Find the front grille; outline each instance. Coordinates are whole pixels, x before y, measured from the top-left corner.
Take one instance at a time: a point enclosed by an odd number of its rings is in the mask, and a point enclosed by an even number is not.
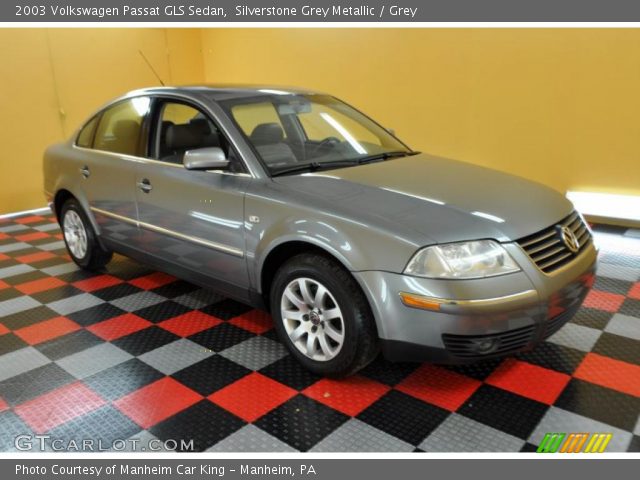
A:
[[[523,238],[517,241],[517,242],[525,251],[538,267],[541,270],[546,273],[550,273],[570,262],[587,247],[592,238],[589,230],[579,214],[575,211],[560,222],[534,234]],[[563,241],[561,235],[561,228],[566,226],[573,232],[577,239],[579,248],[575,253],[570,250]]]
[[[475,358],[479,359],[485,357],[497,355],[505,355],[519,350],[525,347],[532,339],[535,329],[535,325],[524,327],[497,334],[477,335],[465,335],[443,334],[442,338],[446,348],[453,355],[470,359]],[[495,347],[489,351],[485,352],[479,351],[479,345],[491,340],[495,343]]]

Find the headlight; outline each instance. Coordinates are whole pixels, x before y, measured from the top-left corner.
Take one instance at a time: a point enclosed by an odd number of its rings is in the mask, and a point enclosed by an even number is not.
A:
[[[417,252],[406,267],[404,273],[410,275],[431,278],[456,279],[467,279],[489,277],[519,271],[519,267],[504,248],[497,242],[490,240],[482,240],[430,246]]]

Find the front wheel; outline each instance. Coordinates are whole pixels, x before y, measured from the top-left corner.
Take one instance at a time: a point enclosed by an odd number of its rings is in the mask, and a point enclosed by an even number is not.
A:
[[[103,249],[97,240],[96,235],[86,215],[81,206],[76,199],[69,199],[64,204],[61,210],[60,217],[60,224],[67,249],[73,261],[79,266],[88,270],[98,270],[107,264],[112,259],[112,252]]]
[[[286,262],[277,272],[271,288],[270,303],[276,329],[280,337],[295,358],[309,370],[322,375],[341,377],[355,373],[373,360],[378,352],[377,335],[373,318],[367,299],[350,273],[330,258],[316,254],[301,254]]]

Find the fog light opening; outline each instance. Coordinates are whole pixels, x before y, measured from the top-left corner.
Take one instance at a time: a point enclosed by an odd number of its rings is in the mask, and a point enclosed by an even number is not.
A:
[[[477,339],[473,341],[475,351],[480,354],[488,354],[494,351],[498,348],[500,342],[498,338],[492,337],[483,338]]]

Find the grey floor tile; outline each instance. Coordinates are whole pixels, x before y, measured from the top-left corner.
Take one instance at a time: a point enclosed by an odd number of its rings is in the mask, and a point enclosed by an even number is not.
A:
[[[297,450],[264,431],[253,425],[249,424],[240,429],[205,451],[209,452],[296,452]]]
[[[208,289],[200,289],[177,297],[172,300],[176,302],[193,309],[199,309],[220,301],[224,299],[224,297]]]
[[[166,300],[165,298],[148,291],[143,291],[111,301],[110,303],[119,308],[128,312],[132,312],[138,310],[160,303]]]
[[[72,262],[68,262],[50,267],[44,268],[41,270],[42,272],[52,276],[57,276],[76,271],[80,269],[76,264]]]
[[[0,279],[7,278],[25,273],[27,273],[35,270],[35,268],[27,264],[18,264],[20,265],[15,265],[8,267],[0,268]]]
[[[597,275],[601,276],[613,278],[635,282],[640,278],[640,272],[638,269],[612,264],[608,264],[603,262],[599,262]]]
[[[132,358],[130,354],[110,343],[103,343],[63,358],[56,361],[57,364],[78,379],[82,379],[101,371],[119,364]]]
[[[283,345],[266,337],[256,336],[235,345],[221,352],[220,355],[245,367],[254,370],[258,370],[286,356],[288,352]]]
[[[6,253],[21,250],[28,249],[32,247],[29,243],[21,242],[13,242],[15,243],[11,243],[0,245],[0,253]]]
[[[630,316],[621,314],[615,314],[606,326],[605,331],[607,332],[637,340],[640,340],[640,318]]]
[[[41,305],[38,301],[28,296],[20,296],[10,300],[6,300],[0,303],[0,318],[22,312],[30,309],[35,308]]]
[[[606,450],[608,452],[625,452],[632,438],[632,434],[607,424],[552,406],[547,412],[529,438],[529,442],[533,444],[538,445],[546,433],[558,432],[559,433],[613,433],[612,438]]]
[[[62,240],[61,240],[49,243],[40,245],[37,246],[38,249],[47,251],[51,251],[65,248],[66,246],[64,241]]]
[[[548,338],[548,341],[554,343],[579,350],[586,352],[590,352],[593,347],[602,333],[600,330],[572,323],[568,323],[552,336]]]
[[[357,419],[353,418],[338,428],[313,447],[310,451],[313,452],[413,452],[414,446],[367,424]]]
[[[194,342],[183,338],[148,352],[138,357],[142,361],[165,374],[170,375],[209,357],[215,353]]]
[[[5,233],[13,233],[19,231],[25,230],[29,228],[28,226],[20,224],[13,224],[1,227],[0,228],[0,232]]]
[[[4,381],[13,377],[50,363],[48,358],[33,347],[25,347],[25,348],[0,356],[0,381]]]
[[[421,443],[418,447],[427,452],[518,452],[526,441],[458,414],[452,414]]]
[[[48,307],[61,315],[66,315],[98,305],[105,302],[103,300],[88,293],[84,293],[52,302],[47,304]]]

